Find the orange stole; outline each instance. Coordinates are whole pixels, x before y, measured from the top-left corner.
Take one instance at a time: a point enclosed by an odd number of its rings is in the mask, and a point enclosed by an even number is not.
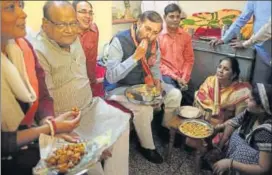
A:
[[[144,56],[141,60],[142,66],[146,74],[145,78],[144,79],[145,84],[150,85],[148,86],[153,86],[155,85],[155,81],[153,77],[152,73],[148,64],[146,57]],[[132,24],[131,29],[131,36],[133,40],[136,47],[138,47],[139,44],[136,39],[136,35]],[[155,54],[156,50],[156,41],[152,43],[152,49],[154,52]]]
[[[36,94],[37,98],[36,100],[28,110],[24,118],[21,123],[21,125],[26,125],[30,126],[33,122],[35,115],[36,112],[38,108],[39,102],[39,87],[38,80],[36,74],[35,64],[35,60],[33,52],[26,41],[22,38],[18,39],[16,39],[16,42],[22,51],[24,56],[24,60],[29,81],[32,87]]]

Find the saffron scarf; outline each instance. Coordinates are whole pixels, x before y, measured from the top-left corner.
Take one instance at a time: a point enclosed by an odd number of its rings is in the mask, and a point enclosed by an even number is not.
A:
[[[157,45],[156,41],[153,41],[151,44],[151,55],[147,60],[146,55],[142,58],[141,59],[141,63],[146,75],[144,79],[145,84],[152,86],[155,86],[155,82],[156,83],[153,77],[152,73],[150,69],[150,66],[153,66],[156,60],[156,51]],[[136,47],[138,47],[139,44],[136,39],[136,34],[135,29],[133,24],[131,27],[131,36]]]

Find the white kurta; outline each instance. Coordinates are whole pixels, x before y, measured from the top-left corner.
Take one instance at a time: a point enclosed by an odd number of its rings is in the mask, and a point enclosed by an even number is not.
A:
[[[48,38],[42,31],[37,38],[37,42],[35,49],[37,52],[39,61],[45,72],[46,76],[46,83],[51,94],[54,100],[54,105],[56,116],[70,110],[74,107],[78,107],[81,111],[82,118],[81,116],[80,126],[74,130],[83,138],[91,139],[108,131],[112,131],[112,136],[111,145],[115,142],[128,125],[130,116],[127,114],[109,105],[100,98],[93,98],[91,89],[86,69],[86,59],[78,37],[76,40],[70,47],[70,52],[65,51],[59,47],[56,43]]]
[[[81,111],[81,117],[80,126],[74,130],[83,138],[90,139],[103,135],[107,133],[111,133],[111,139],[108,147],[112,146],[112,157],[107,159],[106,159],[103,171],[101,164],[98,162],[94,168],[89,170],[88,174],[111,175],[128,175],[129,140],[129,121],[130,115],[119,110],[107,104],[100,98],[93,98],[86,68],[86,59],[78,37],[76,40],[70,47],[70,52],[64,51],[53,41],[48,38],[45,33],[41,32],[37,37],[37,42],[35,45],[35,49],[37,53],[40,64],[44,68],[48,89],[54,100],[54,106],[56,115],[63,113],[72,109],[72,107],[78,107]]]

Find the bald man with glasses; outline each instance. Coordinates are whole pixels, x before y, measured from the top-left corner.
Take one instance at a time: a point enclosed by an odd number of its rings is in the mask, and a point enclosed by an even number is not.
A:
[[[86,58],[78,36],[78,24],[75,11],[72,5],[69,1],[48,1],[44,7],[44,16],[42,26],[42,30],[37,37],[37,42],[35,46],[39,61],[45,72],[45,80],[50,94],[54,100],[54,108],[56,115],[74,107],[78,107],[82,111],[80,125],[73,131],[83,139],[91,140],[110,132],[110,139],[108,144],[102,155],[102,159],[105,160],[103,169],[101,163],[97,162],[96,166],[87,174],[112,175],[128,175],[129,138],[129,115],[109,105],[102,99],[98,97],[93,97],[92,91],[86,69]]]

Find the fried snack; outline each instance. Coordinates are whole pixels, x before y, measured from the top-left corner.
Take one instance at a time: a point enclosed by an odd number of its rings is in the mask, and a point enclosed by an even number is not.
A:
[[[207,126],[207,125],[197,122],[192,121],[190,122],[186,122],[180,125],[179,130],[186,135],[189,136],[196,138],[205,138],[211,135],[212,133],[212,129]]]
[[[72,111],[76,112],[79,112],[79,108],[77,107],[73,107],[72,110]]]
[[[68,170],[72,168],[79,163],[82,157],[85,153],[85,147],[83,143],[78,143],[76,144],[70,144],[66,146],[64,146],[58,149],[47,159],[46,160],[47,165],[50,167],[56,167],[57,169],[60,173],[64,173],[68,172]]]
[[[154,88],[153,86],[151,91],[153,96],[159,96],[160,95],[160,91],[155,87]]]
[[[135,98],[133,94],[129,92],[126,93],[126,94],[128,98],[133,99]]]

